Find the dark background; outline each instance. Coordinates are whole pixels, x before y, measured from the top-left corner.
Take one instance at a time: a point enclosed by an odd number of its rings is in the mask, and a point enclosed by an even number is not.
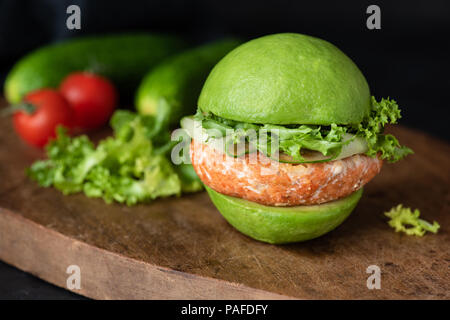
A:
[[[0,0],[0,79],[1,83],[14,62],[30,50],[44,44],[84,34],[96,34],[123,31],[145,30],[176,34],[188,38],[194,43],[200,43],[223,36],[232,35],[248,39],[271,33],[286,32],[299,32],[323,38],[333,43],[353,59],[367,78],[373,95],[379,98],[388,96],[397,100],[403,112],[402,124],[426,131],[439,138],[449,140],[448,110],[449,76],[450,2],[446,0],[412,1],[328,1],[316,0],[302,1],[298,0],[260,1],[215,1],[211,0],[193,1],[121,1],[87,0],[83,1],[67,0]],[[77,298],[77,296],[47,284],[0,262],[0,298]],[[75,31],[66,29],[66,8],[71,4],[78,4],[81,9],[81,30]],[[381,30],[368,30],[366,26],[366,9],[371,3],[381,7]]]

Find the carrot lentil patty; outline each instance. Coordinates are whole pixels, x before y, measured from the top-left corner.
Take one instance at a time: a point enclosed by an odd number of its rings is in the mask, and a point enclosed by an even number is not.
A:
[[[318,163],[292,164],[279,162],[268,158],[261,153],[254,153],[236,158],[228,156],[210,146],[193,140],[190,148],[192,164],[200,179],[209,187],[222,194],[241,198],[269,206],[290,206],[319,204],[345,197],[358,190],[380,172],[382,161],[378,158],[372,158],[362,154],[357,154],[340,160]]]

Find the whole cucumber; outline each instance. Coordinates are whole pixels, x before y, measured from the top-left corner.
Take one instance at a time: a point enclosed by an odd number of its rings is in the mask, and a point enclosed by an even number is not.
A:
[[[173,36],[142,33],[125,34],[81,37],[40,48],[30,53],[17,62],[13,67],[6,79],[4,88],[6,97],[10,103],[18,103],[24,95],[33,90],[45,87],[57,87],[63,78],[72,71],[90,71],[104,76],[112,81],[118,88],[121,93],[130,93],[134,90],[148,70],[165,57],[173,54],[184,47],[183,42]]]
[[[164,60],[150,71],[143,79],[137,91],[135,102],[137,110],[140,114],[148,114],[152,115],[163,114],[167,115],[167,121],[170,126],[178,125],[180,119],[184,116],[195,112],[197,100],[204,82],[211,70],[218,61],[230,51],[241,43],[235,39],[224,39],[188,50],[177,54]]]

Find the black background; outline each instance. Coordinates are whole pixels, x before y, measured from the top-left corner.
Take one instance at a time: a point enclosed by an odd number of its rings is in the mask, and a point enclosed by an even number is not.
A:
[[[232,35],[248,39],[271,33],[286,32],[299,32],[323,38],[333,43],[353,59],[367,78],[373,95],[379,98],[388,96],[397,100],[403,112],[402,124],[426,131],[441,139],[449,140],[448,109],[449,78],[450,0],[416,1],[326,1],[318,0],[302,1],[298,0],[260,1],[215,1],[211,0],[193,1],[162,1],[46,0],[36,1],[0,0],[0,79],[1,83],[14,62],[30,50],[44,44],[83,34],[94,34],[124,31],[144,30],[178,34],[190,39],[194,43],[200,43],[223,36]],[[0,263],[0,298],[65,298],[77,296],[51,286]],[[78,4],[81,9],[81,30],[75,31],[66,29],[66,7],[71,4]],[[381,30],[368,30],[366,26],[366,9],[371,3],[381,7]]]

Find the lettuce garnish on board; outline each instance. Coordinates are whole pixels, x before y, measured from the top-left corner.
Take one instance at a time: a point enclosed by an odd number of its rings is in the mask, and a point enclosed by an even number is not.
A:
[[[84,135],[72,138],[67,135],[65,129],[59,127],[57,138],[47,145],[47,153],[48,159],[35,162],[28,170],[28,174],[42,186],[48,187],[52,186],[67,194],[83,192],[89,197],[101,197],[108,203],[115,201],[129,205],[133,205],[140,202],[147,202],[159,197],[178,195],[182,192],[194,192],[202,189],[202,184],[193,172],[193,168],[185,166],[179,168],[170,162],[169,153],[174,143],[170,141],[170,133],[156,118],[149,116],[140,116],[134,113],[126,111],[116,111],[111,120],[111,125],[114,131],[114,136],[104,139],[96,146]]]
[[[424,220],[419,218],[420,212],[417,208],[413,211],[409,208],[405,208],[400,204],[389,211],[384,213],[389,219],[388,224],[398,232],[403,232],[409,235],[423,236],[427,232],[437,233],[440,227],[440,226],[435,220],[432,224]]]
[[[332,160],[339,156],[343,147],[349,144],[355,139],[363,139],[367,145],[365,154],[374,158],[378,153],[381,158],[390,162],[395,162],[414,152],[409,148],[401,145],[393,135],[383,133],[386,124],[395,124],[401,117],[400,110],[395,100],[383,99],[378,102],[373,96],[372,98],[370,114],[364,118],[362,122],[356,125],[346,125],[332,124],[328,126],[314,125],[288,125],[254,124],[225,119],[210,113],[204,114],[199,110],[193,119],[203,122],[202,127],[213,132],[219,132],[224,136],[231,130],[232,134],[227,138],[236,144],[244,139],[252,144],[261,152],[268,155],[278,151],[288,155],[295,161],[300,163],[304,161],[302,152],[310,150],[319,152],[327,157],[326,161]],[[267,143],[259,145],[259,139],[255,139],[254,135],[248,133],[253,131],[260,132],[268,132]],[[274,148],[271,143],[276,134],[278,146]]]

